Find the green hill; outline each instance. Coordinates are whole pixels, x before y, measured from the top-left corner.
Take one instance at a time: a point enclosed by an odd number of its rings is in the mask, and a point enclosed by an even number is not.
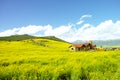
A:
[[[18,41],[27,39],[36,38],[34,36],[30,36],[30,35],[25,34],[23,35],[15,35],[3,37],[0,37],[0,41]]]
[[[65,42],[67,42],[54,36],[49,36],[39,37],[33,36],[26,34],[23,35],[11,35],[13,36],[0,37],[0,41],[18,41],[30,39],[40,39],[38,38],[43,39],[47,39],[56,41]]]
[[[63,42],[67,42],[54,36],[46,36],[44,37],[37,37],[39,38],[52,40]]]

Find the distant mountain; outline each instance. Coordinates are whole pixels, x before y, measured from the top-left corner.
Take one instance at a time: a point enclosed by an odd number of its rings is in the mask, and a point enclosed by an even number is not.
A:
[[[93,40],[93,43],[97,45],[98,46],[120,46],[120,39],[115,39],[117,40]],[[82,43],[89,42],[89,41],[78,40],[71,43],[75,44],[79,44]]]
[[[67,42],[54,36],[49,36],[39,37],[33,36],[26,34],[23,35],[15,35],[3,37],[0,37],[0,41],[17,41],[29,39],[33,39],[37,38],[46,39],[57,41],[63,42]]]

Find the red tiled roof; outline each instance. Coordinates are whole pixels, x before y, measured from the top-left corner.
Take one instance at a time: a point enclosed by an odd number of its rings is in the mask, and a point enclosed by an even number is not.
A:
[[[75,44],[72,46],[79,48],[84,46],[84,44]]]

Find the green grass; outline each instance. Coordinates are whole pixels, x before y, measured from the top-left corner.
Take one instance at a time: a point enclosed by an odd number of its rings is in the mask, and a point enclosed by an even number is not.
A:
[[[52,40],[44,39],[34,39],[35,42],[29,41],[31,40],[15,41],[10,42],[8,41],[0,41],[0,80],[120,80],[120,51],[90,51],[74,52],[70,52],[68,48],[70,44],[68,43],[60,42]]]

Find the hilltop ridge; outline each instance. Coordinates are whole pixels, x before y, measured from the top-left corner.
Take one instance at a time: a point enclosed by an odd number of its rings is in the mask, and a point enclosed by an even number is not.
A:
[[[26,34],[22,34],[24,35],[14,35],[2,37],[0,37],[0,41],[19,41],[29,39],[40,39],[38,38],[43,39],[47,39],[57,41],[64,42],[68,42],[54,36],[50,36],[38,37]]]

